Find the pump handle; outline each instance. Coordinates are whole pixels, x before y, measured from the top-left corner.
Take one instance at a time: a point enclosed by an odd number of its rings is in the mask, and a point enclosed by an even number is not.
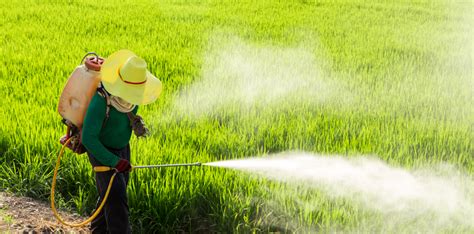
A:
[[[97,53],[93,52],[88,52],[87,55],[86,53],[82,59],[80,64],[83,64],[87,56],[91,55],[95,55],[95,56],[98,62],[99,58],[99,57]]]
[[[97,53],[93,52],[88,52],[83,58],[80,64],[85,63],[86,68],[92,70],[97,71],[97,72],[101,70],[101,66],[104,61],[102,58],[97,55]],[[87,57],[90,55],[94,55],[96,57]]]

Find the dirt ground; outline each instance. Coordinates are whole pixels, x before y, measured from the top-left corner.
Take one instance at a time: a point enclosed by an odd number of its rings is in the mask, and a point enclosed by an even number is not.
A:
[[[83,228],[71,228],[61,225],[55,218],[51,210],[49,203],[33,200],[35,199],[24,197],[19,197],[6,193],[0,193],[0,233],[90,233],[87,227]],[[75,214],[61,212],[61,216],[66,220],[76,222],[84,220],[85,218]]]

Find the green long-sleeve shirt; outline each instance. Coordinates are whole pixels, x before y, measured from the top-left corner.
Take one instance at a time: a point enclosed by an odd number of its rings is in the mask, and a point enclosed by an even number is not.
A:
[[[114,107],[110,106],[109,117],[103,126],[104,121],[106,117],[106,99],[97,93],[92,97],[92,99],[87,110],[82,129],[82,143],[89,152],[102,164],[108,166],[113,167],[118,163],[119,159],[116,155],[110,152],[106,147],[117,149],[125,147],[129,142],[132,131],[129,119],[126,113],[122,113],[116,110]],[[138,106],[131,111],[135,114],[137,114]]]

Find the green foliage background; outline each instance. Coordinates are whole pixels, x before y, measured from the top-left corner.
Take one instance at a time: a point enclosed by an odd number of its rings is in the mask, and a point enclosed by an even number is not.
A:
[[[294,150],[347,155],[372,154],[393,165],[414,169],[446,161],[470,175],[474,173],[473,95],[471,18],[464,13],[472,10],[472,3],[440,0],[396,1],[374,0],[332,1],[328,0],[194,1],[8,1],[0,3],[0,85],[2,92],[0,100],[0,177],[1,189],[42,199],[48,199],[54,161],[60,147],[58,140],[65,130],[56,111],[57,102],[65,81],[87,51],[95,51],[104,56],[126,47],[145,59],[151,72],[161,79],[164,85],[164,93],[156,104],[143,107],[140,111],[153,130],[151,138],[145,141],[132,140],[133,161],[137,164],[177,163],[198,161],[207,162]],[[388,227],[383,225],[383,216],[374,211],[366,210],[346,200],[330,198],[322,191],[263,180],[230,170],[202,167],[144,171],[138,171],[131,176],[129,195],[134,231],[227,232],[329,230],[402,231],[411,227]],[[357,108],[338,109],[337,102],[311,105],[284,105],[277,113],[270,107],[260,107],[243,113],[233,108],[199,119],[178,116],[171,110],[177,94],[202,78],[202,67],[216,32],[224,32],[220,37],[221,42],[235,36],[254,46],[294,47],[306,40],[319,44],[311,51],[318,59],[323,56],[318,48],[323,48],[326,62],[320,66],[327,76],[345,82],[349,90],[359,90]],[[91,211],[97,195],[92,178],[92,172],[86,157],[67,154],[62,163],[58,187],[61,206],[72,208],[84,214]],[[311,201],[317,208],[302,207],[294,200],[295,196],[302,200]],[[286,191],[293,196],[274,196],[280,191]],[[282,205],[276,211],[270,201]]]

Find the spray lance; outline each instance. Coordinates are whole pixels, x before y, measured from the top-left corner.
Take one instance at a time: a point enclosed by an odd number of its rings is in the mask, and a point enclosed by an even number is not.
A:
[[[114,171],[109,183],[105,194],[100,205],[92,215],[87,219],[78,223],[69,223],[62,219],[58,213],[55,206],[55,192],[56,181],[61,159],[66,148],[68,148],[79,155],[87,152],[81,142],[81,134],[82,126],[87,109],[92,98],[100,86],[100,69],[104,60],[95,53],[91,52],[86,54],[68,79],[59,100],[58,111],[63,119],[63,123],[67,125],[67,132],[60,140],[62,146],[57,159],[54,171],[51,189],[51,207],[54,214],[58,221],[66,226],[77,227],[81,227],[86,225],[92,221],[101,211],[106,202],[115,177],[118,172],[115,168],[103,166],[94,167],[95,172],[101,172]],[[132,171],[139,169],[152,169],[170,167],[178,167],[201,166],[200,161],[195,163],[175,164],[150,165],[132,166]],[[137,119],[129,119],[133,122],[141,123],[141,116]],[[147,133],[146,129],[142,129],[138,132]],[[132,126],[135,133],[138,136],[136,129]]]

